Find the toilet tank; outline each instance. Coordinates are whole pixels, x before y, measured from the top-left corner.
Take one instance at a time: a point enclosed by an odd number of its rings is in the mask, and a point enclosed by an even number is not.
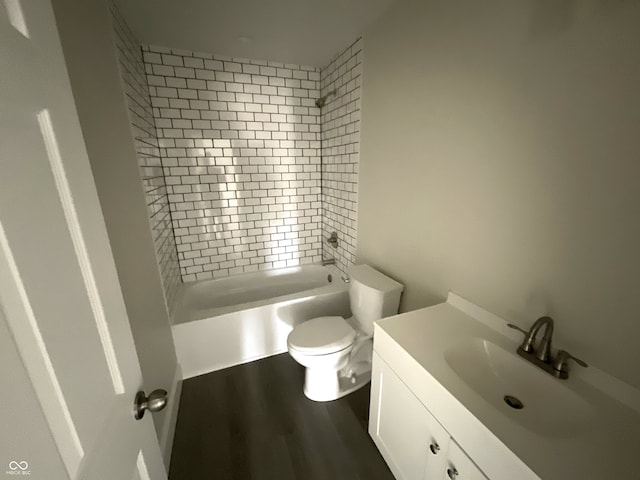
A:
[[[403,285],[388,277],[367,265],[359,265],[349,268],[349,275],[351,283],[349,294],[352,314],[356,317],[363,331],[369,335],[373,333],[374,322],[382,318],[396,314],[398,311],[401,292],[403,291]]]

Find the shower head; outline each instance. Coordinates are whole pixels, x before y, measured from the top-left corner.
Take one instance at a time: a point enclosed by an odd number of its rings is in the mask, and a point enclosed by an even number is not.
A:
[[[318,108],[322,108],[326,103],[327,100],[329,96],[334,95],[336,94],[336,90],[332,90],[334,91],[329,92],[324,96],[318,99],[315,103]]]

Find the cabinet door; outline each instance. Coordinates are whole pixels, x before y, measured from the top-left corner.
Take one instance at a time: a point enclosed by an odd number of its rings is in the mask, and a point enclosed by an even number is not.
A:
[[[424,478],[427,480],[441,480],[444,472],[446,472],[448,463],[449,447],[452,442],[448,432],[442,426],[434,417],[430,415],[428,427],[428,449],[426,467]]]
[[[430,415],[426,409],[392,370],[374,353],[372,376],[372,389],[369,432],[395,476],[399,480],[424,480],[429,448],[429,425]]]
[[[489,480],[457,444],[453,441],[451,441],[449,447],[447,463],[444,474],[441,478],[448,480]]]

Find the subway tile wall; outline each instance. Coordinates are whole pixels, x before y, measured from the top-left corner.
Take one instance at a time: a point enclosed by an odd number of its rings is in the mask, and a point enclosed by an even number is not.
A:
[[[157,258],[162,280],[167,310],[172,312],[180,279],[177,251],[171,223],[168,196],[162,169],[160,153],[142,55],[140,46],[122,16],[113,2],[109,2],[119,61],[123,87],[126,97],[142,182],[146,199]]]
[[[188,52],[161,47],[142,47],[169,197],[182,281],[188,281],[220,277],[246,272],[320,262],[322,253],[320,110],[314,104],[319,95],[320,72],[317,68]]]
[[[323,96],[335,91],[335,95],[330,95],[321,111],[322,172],[323,238],[328,238],[334,230],[338,235],[338,247],[334,248],[325,241],[323,245],[323,257],[328,258],[335,258],[337,267],[345,273],[355,260],[357,227],[358,164],[359,164],[362,62],[362,38],[358,40],[334,58],[321,72],[321,95]]]

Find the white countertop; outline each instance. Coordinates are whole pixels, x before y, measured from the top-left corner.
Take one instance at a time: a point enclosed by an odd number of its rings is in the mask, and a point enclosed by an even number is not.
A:
[[[447,303],[383,319],[377,323],[374,339],[374,349],[405,382],[414,393],[491,480],[558,479],[640,479],[640,414],[574,374],[566,381],[549,376],[550,381],[560,382],[584,399],[593,409],[593,414],[584,426],[569,434],[544,435],[523,427],[509,417],[519,413],[506,406],[490,404],[458,376],[445,360],[445,352],[466,339],[475,338],[486,339],[509,351],[516,351],[519,343]],[[506,462],[497,462],[496,458],[511,458]],[[517,458],[526,464],[531,471],[519,464]]]

